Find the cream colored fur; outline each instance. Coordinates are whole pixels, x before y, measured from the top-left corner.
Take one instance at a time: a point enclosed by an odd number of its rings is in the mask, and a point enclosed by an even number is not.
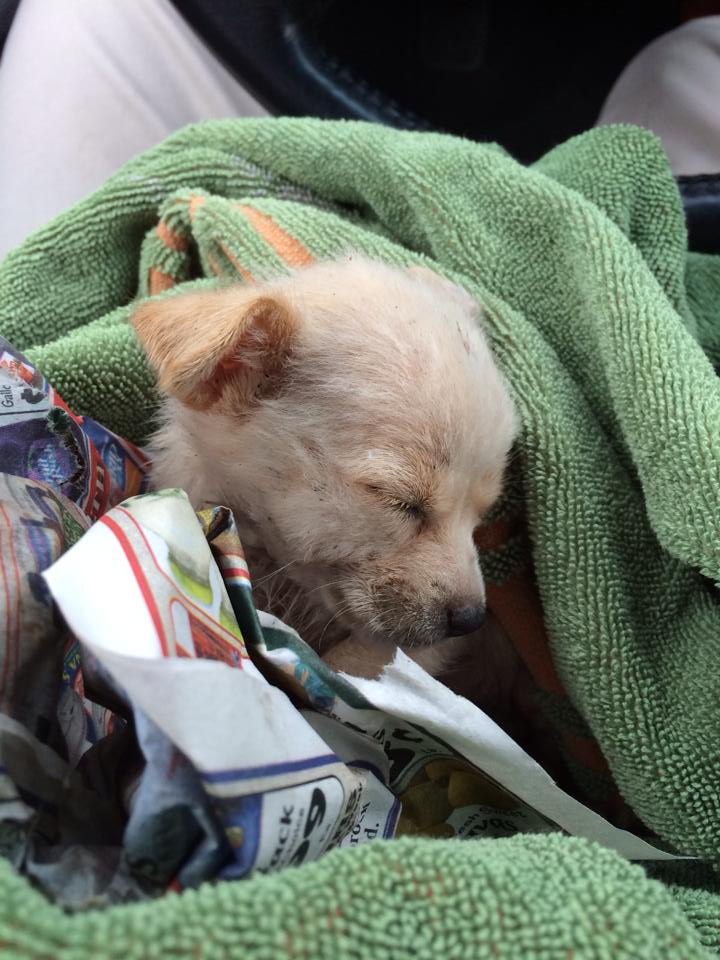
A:
[[[133,319],[165,395],[161,426],[152,443],[153,477],[156,487],[184,487],[194,504],[217,501],[233,508],[247,553],[258,604],[285,620],[336,667],[374,676],[400,645],[436,674],[445,668],[452,651],[469,644],[465,638],[446,640],[448,608],[485,605],[484,586],[472,534],[498,495],[516,424],[512,401],[482,331],[480,308],[467,293],[426,269],[398,269],[353,255],[317,265],[257,286],[230,286],[220,291],[174,295],[145,303]]]

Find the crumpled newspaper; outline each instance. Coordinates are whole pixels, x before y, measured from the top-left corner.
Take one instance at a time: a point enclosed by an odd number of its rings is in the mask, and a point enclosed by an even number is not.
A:
[[[335,674],[288,626],[254,608],[249,575],[231,512],[221,505],[196,513],[181,490],[145,493],[146,459],[141,451],[89,419],[73,415],[50,385],[6,342],[0,341],[0,592],[4,642],[0,647],[0,851],[62,905],[75,909],[144,898],[218,878],[241,878],[311,861],[327,851],[406,833],[467,839],[559,830],[598,841],[632,859],[669,859],[675,855],[614,826],[558,788],[549,775],[480,710],[444,687],[401,653],[378,682]]]

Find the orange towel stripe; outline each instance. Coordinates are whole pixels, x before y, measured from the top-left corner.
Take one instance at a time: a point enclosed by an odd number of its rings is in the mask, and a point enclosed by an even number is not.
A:
[[[205,204],[205,197],[193,194],[190,198],[189,207],[190,217],[192,221],[195,217],[199,208]]]
[[[555,669],[550,652],[544,624],[542,608],[535,583],[527,572],[522,572],[498,584],[487,584],[487,600],[489,608],[504,630],[540,687],[549,693],[565,696],[565,691]]]
[[[594,740],[564,732],[563,737],[568,748],[576,760],[586,768],[600,774],[611,776],[608,764],[598,745]]]
[[[149,271],[149,294],[152,296],[160,293],[176,285],[176,280],[171,276],[152,266]]]
[[[187,250],[188,246],[188,239],[171,229],[165,221],[161,220],[158,225],[156,231],[157,235],[164,245],[170,249],[181,252]]]
[[[270,216],[248,205],[241,205],[240,209],[249,222],[258,233],[276,252],[285,262],[288,266],[295,267],[309,266],[316,260],[303,244],[277,224]]]
[[[222,276],[222,270],[219,265],[216,259],[209,252],[206,256],[207,261],[212,271],[215,276]]]
[[[518,515],[510,518],[501,518],[486,526],[478,527],[474,535],[474,540],[478,550],[487,552],[494,550],[502,546],[514,535],[519,531],[521,519]]]
[[[550,651],[540,601],[534,581],[528,572],[523,572],[499,584],[488,584],[487,589],[488,606],[504,630],[540,688],[550,694],[563,697],[567,695],[558,675]],[[611,776],[608,764],[597,743],[590,737],[579,736],[568,732],[560,732],[567,749],[582,766],[599,774]]]
[[[247,283],[254,283],[254,277],[247,269],[242,266],[237,258],[224,243],[219,242],[220,249],[233,266],[237,272]]]

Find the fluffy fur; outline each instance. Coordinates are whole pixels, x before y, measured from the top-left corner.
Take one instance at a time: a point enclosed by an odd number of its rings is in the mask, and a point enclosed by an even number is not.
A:
[[[234,510],[254,580],[258,605],[285,619],[335,667],[374,676],[400,644],[435,674],[445,667],[450,651],[465,640],[447,640],[448,634],[478,624],[486,599],[472,533],[499,494],[516,422],[512,401],[481,329],[479,305],[463,290],[423,268],[399,269],[354,256],[319,264],[256,286],[231,286],[218,291],[174,295],[143,304],[133,320],[165,396],[161,426],[152,444],[154,482],[158,487],[183,486],[194,503],[222,502]]]

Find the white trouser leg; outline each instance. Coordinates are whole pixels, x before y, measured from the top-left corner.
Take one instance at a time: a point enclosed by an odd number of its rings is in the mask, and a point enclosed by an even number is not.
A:
[[[623,72],[607,98],[597,122],[601,124],[628,122],[648,128],[660,136],[676,176],[720,172],[720,15],[695,19],[658,38],[641,51]]]
[[[167,0],[22,0],[0,62],[0,258],[32,231],[92,191],[132,156],[150,147],[187,123],[212,118],[261,115],[266,112],[218,61]]]

